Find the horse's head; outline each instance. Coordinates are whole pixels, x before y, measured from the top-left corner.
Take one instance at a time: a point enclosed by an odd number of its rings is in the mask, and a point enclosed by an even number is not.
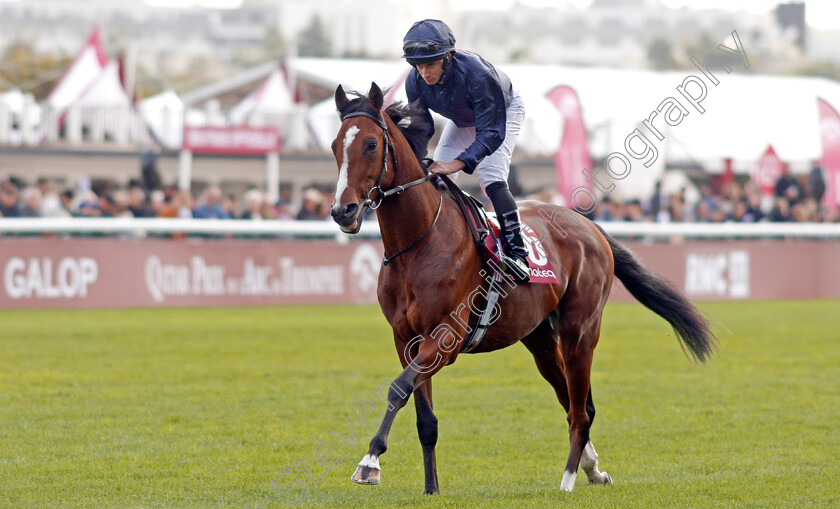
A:
[[[335,95],[336,105],[342,119],[342,124],[337,136],[332,144],[332,150],[337,162],[339,173],[334,203],[331,209],[331,215],[344,233],[357,233],[368,208],[376,208],[381,198],[381,187],[390,184],[393,180],[393,171],[388,171],[388,152],[392,150],[382,109],[384,100],[382,90],[373,82],[368,96],[349,100],[341,85],[337,89]]]

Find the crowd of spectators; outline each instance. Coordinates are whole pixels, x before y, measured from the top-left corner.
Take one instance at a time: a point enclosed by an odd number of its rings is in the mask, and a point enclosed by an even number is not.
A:
[[[313,187],[304,190],[302,206],[294,213],[288,195],[274,202],[270,201],[263,192],[257,189],[250,189],[241,196],[233,194],[224,194],[218,186],[212,185],[207,187],[197,196],[175,188],[147,189],[140,180],[133,181],[125,188],[102,187],[98,193],[91,190],[58,189],[54,183],[46,179],[38,179],[34,185],[29,185],[17,178],[8,178],[0,182],[0,217],[110,217],[163,218],[204,218],[266,220],[280,219],[323,220],[329,218],[329,207],[333,197]]]
[[[240,196],[224,194],[218,186],[208,186],[197,196],[175,188],[149,189],[142,180],[134,180],[125,188],[102,187],[96,192],[89,190],[58,189],[53,182],[41,178],[31,186],[16,178],[8,178],[0,182],[0,217],[71,217],[210,218],[256,220],[324,220],[329,218],[329,207],[335,197],[312,186],[304,190],[300,208],[293,210],[288,195],[273,203],[259,189],[250,189]],[[698,200],[690,202],[684,189],[672,194],[661,193],[659,185],[649,200],[620,200],[615,194],[602,196],[590,218],[601,221],[713,222],[840,222],[840,215],[820,202],[826,186],[816,170],[797,179],[786,170],[778,180],[773,194],[763,194],[752,181],[731,181],[723,185],[700,184]],[[549,202],[555,201],[554,191],[548,190],[527,197]]]
[[[763,193],[752,180],[733,180],[717,187],[711,183],[698,185],[699,199],[689,201],[685,188],[670,194],[663,193],[658,184],[650,200],[622,200],[614,194],[602,196],[589,218],[599,221],[707,222],[717,223],[730,222],[840,222],[840,213],[822,203],[825,186],[820,169],[816,168],[809,174],[795,177],[786,169],[776,183],[772,193]],[[538,194],[531,197],[544,201],[552,201],[550,197]]]

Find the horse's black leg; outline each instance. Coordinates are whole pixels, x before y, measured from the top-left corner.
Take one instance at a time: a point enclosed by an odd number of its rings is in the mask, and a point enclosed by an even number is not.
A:
[[[438,438],[438,422],[433,412],[431,381],[429,378],[415,390],[414,395],[416,409],[418,433],[423,452],[425,479],[425,494],[432,494],[439,493],[439,489],[436,468],[435,446]]]

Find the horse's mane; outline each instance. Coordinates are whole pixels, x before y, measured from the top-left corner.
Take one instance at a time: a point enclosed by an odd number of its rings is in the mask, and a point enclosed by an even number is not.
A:
[[[385,108],[385,112],[397,126],[408,142],[413,152],[419,161],[426,157],[430,133],[434,131],[432,121],[426,110],[414,103],[408,104],[400,102],[392,104]],[[351,113],[363,111],[376,116],[376,112],[371,107],[367,96],[358,92],[350,92],[355,98],[349,101],[339,112],[342,118]]]

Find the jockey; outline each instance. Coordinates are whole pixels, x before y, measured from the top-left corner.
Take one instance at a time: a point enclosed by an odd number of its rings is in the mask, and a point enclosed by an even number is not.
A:
[[[512,86],[509,77],[478,55],[469,51],[455,50],[455,38],[449,27],[440,20],[426,19],[413,24],[404,38],[403,58],[414,67],[407,78],[405,86],[409,101],[429,110],[430,109],[449,119],[444,127],[434,155],[435,162],[428,168],[432,174],[449,175],[462,170],[470,174],[477,169],[480,184],[492,203],[502,230],[504,253],[500,253],[501,261],[500,268],[522,283],[529,280],[527,253],[521,234],[521,227],[518,209],[507,184],[511,157],[524,117],[524,106],[520,95]],[[429,125],[434,126],[429,117]]]

